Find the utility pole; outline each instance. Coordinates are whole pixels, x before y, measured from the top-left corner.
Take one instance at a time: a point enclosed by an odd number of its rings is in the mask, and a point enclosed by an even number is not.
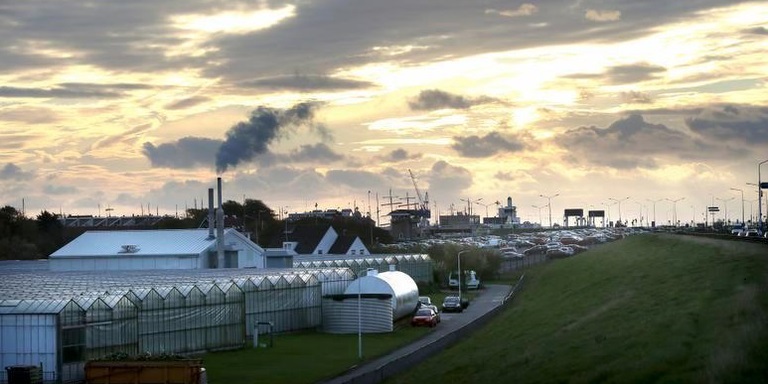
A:
[[[559,196],[559,193],[549,196],[546,196],[542,194],[540,194],[540,197],[545,198],[548,200],[549,214],[549,225],[551,229],[553,226],[552,220],[551,205],[551,199],[556,197]]]

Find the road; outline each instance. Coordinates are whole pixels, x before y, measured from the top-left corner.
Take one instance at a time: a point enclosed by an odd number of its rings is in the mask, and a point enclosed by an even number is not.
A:
[[[513,287],[506,285],[487,285],[462,313],[441,313],[442,321],[432,332],[410,344],[381,357],[364,363],[339,376],[324,382],[328,384],[342,384],[346,383],[365,384],[378,383],[389,377],[413,366],[462,338],[468,336],[469,332],[480,326],[479,321],[482,317],[501,305]]]

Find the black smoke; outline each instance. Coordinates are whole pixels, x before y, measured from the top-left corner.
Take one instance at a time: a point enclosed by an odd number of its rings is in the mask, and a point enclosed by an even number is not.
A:
[[[250,160],[268,150],[268,145],[283,134],[283,129],[295,127],[305,124],[311,124],[316,106],[314,103],[300,103],[287,110],[283,110],[261,106],[254,110],[247,121],[237,123],[227,131],[225,140],[220,147],[216,155],[216,167],[219,174],[223,173],[231,166],[237,166],[240,162]]]

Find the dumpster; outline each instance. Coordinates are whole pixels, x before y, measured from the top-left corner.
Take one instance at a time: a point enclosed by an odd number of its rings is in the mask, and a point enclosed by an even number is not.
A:
[[[30,365],[17,365],[13,366],[5,367],[7,375],[7,384],[43,384],[42,369],[40,366]]]
[[[151,361],[90,361],[86,363],[85,368],[86,383],[91,384],[138,384],[153,383],[176,384],[196,384],[200,382],[202,367],[202,359],[188,359],[186,360]]]

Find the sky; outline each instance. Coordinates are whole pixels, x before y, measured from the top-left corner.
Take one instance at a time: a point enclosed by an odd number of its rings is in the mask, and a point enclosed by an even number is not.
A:
[[[207,190],[222,176],[224,200],[260,199],[275,210],[298,212],[319,208],[357,208],[385,221],[391,202],[416,202],[416,184],[435,215],[468,211],[489,217],[510,196],[522,220],[548,222],[548,208],[559,223],[564,209],[605,210],[611,220],[703,221],[707,205],[722,207],[716,218],[741,219],[742,192],[746,219],[757,210],[757,165],[768,158],[768,3],[761,1],[709,0],[664,1],[606,0],[528,1],[400,0],[310,1],[120,0],[0,1],[0,204],[18,207],[31,217],[43,210],[76,215],[180,214],[207,201]]]

